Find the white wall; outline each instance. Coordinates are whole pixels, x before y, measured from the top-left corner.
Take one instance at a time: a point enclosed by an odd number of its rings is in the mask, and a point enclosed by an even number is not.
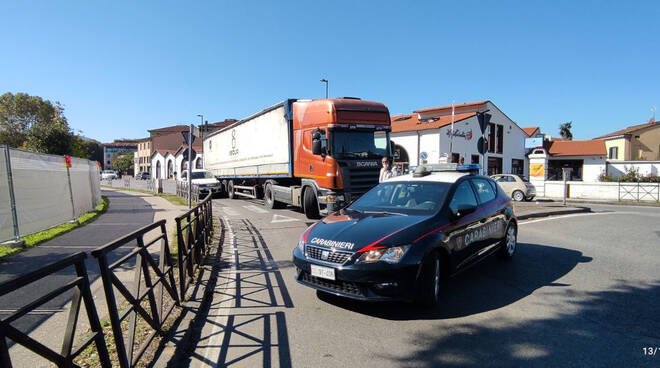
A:
[[[627,167],[629,169],[633,167],[639,170],[640,175],[644,176],[653,175],[660,175],[660,161],[607,161],[607,174],[611,176],[617,177],[624,176]]]
[[[657,201],[660,197],[660,183],[627,183],[595,182],[569,181],[568,198],[577,199],[612,200],[614,201],[623,200]],[[559,181],[546,181],[543,190],[546,198],[563,198],[564,188],[564,183]],[[539,188],[537,186],[537,195]]]
[[[409,164],[412,166],[417,166],[419,161],[418,137],[416,132],[399,132],[397,133],[391,133],[391,139],[394,143],[403,147],[406,151],[409,157]]]

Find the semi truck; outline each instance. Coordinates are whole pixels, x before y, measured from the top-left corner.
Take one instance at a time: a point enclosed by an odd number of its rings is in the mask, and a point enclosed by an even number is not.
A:
[[[263,199],[264,205],[270,208],[281,208],[287,205],[301,207],[308,218],[314,219],[339,209],[378,184],[382,158],[391,156],[390,134],[391,126],[389,111],[385,104],[346,97],[342,98],[310,100],[287,99],[211,134],[203,138],[204,165],[222,184],[222,192],[232,199],[241,197]]]

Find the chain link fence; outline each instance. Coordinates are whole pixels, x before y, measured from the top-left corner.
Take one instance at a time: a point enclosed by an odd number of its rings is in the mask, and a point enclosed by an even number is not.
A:
[[[101,202],[100,179],[99,169],[96,162],[77,158],[70,158],[70,168],[65,157],[31,152],[0,145],[0,241],[17,240],[21,237],[73,220],[82,214],[91,210]]]

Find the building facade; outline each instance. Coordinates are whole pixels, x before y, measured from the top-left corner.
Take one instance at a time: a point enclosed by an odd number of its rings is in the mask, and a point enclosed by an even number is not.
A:
[[[486,174],[512,173],[524,176],[528,176],[527,151],[524,147],[525,141],[528,136],[521,128],[489,100],[454,105],[454,125],[452,134],[452,105],[417,110],[410,114],[392,116],[392,127],[391,140],[395,144],[394,161],[404,165],[417,166],[424,163],[439,163],[445,156],[449,162],[481,164]],[[488,149],[484,155],[479,154],[477,143],[482,136],[476,112],[486,112],[492,116],[484,134],[488,141]]]
[[[648,123],[631,126],[624,129],[613,132],[597,138],[605,141],[608,159],[613,160],[638,161],[647,161],[660,160],[660,122],[656,122],[653,118]]]
[[[135,156],[135,172],[136,176],[139,172],[146,172],[151,173],[151,138],[145,138],[137,141],[137,150]]]

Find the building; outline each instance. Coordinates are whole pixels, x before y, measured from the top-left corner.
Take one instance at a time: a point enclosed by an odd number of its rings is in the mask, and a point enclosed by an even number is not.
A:
[[[150,160],[151,152],[151,148],[152,144],[150,138],[144,138],[137,141],[137,150],[135,153],[135,159],[134,170],[136,175],[140,172],[147,172],[151,173],[151,158]]]
[[[656,122],[654,118],[651,118],[648,123],[635,125],[601,136],[597,138],[605,141],[609,161],[610,160],[639,161],[643,161],[660,160],[660,122]]]
[[[103,169],[108,170],[113,169],[111,163],[112,158],[116,153],[121,152],[127,152],[132,154],[137,151],[137,142],[133,140],[127,141],[120,141],[116,140],[111,143],[103,143]]]
[[[452,140],[452,105],[417,110],[412,113],[393,116],[391,138],[394,144],[394,161],[404,166],[415,166],[425,163],[438,163],[444,156],[451,162],[459,162],[462,158],[465,163],[480,163],[489,175],[500,173],[512,173],[524,176],[528,174],[525,144],[525,139],[530,136],[490,101],[479,101],[454,105],[454,127]],[[484,135],[488,140],[488,149],[483,158],[478,151],[477,143],[482,134],[476,112],[486,112],[492,116]]]

